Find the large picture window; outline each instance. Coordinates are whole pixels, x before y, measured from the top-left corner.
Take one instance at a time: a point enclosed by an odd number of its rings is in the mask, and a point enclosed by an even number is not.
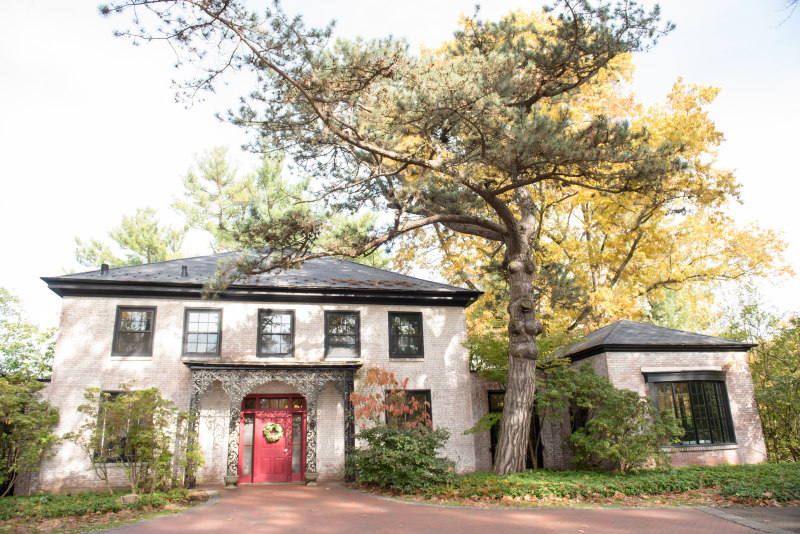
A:
[[[671,410],[679,420],[685,432],[682,441],[682,445],[697,445],[735,442],[735,438],[723,373],[706,372],[704,373],[677,373],[648,375],[648,380],[651,384],[651,393],[659,410]]]
[[[258,356],[286,357],[292,357],[294,353],[294,311],[288,310],[260,310],[258,320],[259,325],[258,348]]]
[[[187,309],[185,313],[184,338],[184,355],[215,356],[220,355],[221,327],[221,310],[201,309]]]
[[[358,358],[360,355],[360,316],[359,312],[325,311],[325,353],[327,358]]]
[[[156,308],[152,307],[143,308],[125,307],[117,307],[112,354],[123,356],[152,356],[154,324]]]
[[[418,312],[389,312],[389,356],[393,358],[423,358],[422,314]]]

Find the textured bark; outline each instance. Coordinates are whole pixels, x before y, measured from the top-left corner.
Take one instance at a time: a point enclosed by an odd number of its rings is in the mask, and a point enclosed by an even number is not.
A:
[[[537,336],[542,330],[541,324],[535,319],[532,296],[532,282],[533,266],[530,261],[528,251],[524,250],[508,260],[508,268],[510,289],[509,320],[509,359],[508,378],[500,427],[499,439],[494,462],[494,472],[499,475],[524,471],[534,398],[535,375],[538,352],[535,341]]]

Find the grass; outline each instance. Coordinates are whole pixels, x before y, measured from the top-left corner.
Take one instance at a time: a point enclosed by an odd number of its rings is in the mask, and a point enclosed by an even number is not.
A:
[[[693,466],[677,468],[668,467],[622,473],[534,470],[502,477],[487,473],[459,476],[453,484],[438,486],[423,493],[422,497],[443,501],[531,501],[576,499],[601,502],[610,498],[640,497],[653,500],[672,495],[678,500],[692,492],[716,495],[731,502],[768,502],[782,503],[800,501],[800,463],[771,463],[751,465]]]

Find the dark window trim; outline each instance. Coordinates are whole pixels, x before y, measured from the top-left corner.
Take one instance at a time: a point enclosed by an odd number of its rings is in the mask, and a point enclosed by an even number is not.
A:
[[[672,387],[672,398],[673,408],[677,413],[674,387],[674,383],[699,382],[715,382],[720,384],[722,407],[724,411],[724,419],[720,422],[727,425],[732,441],[713,441],[709,443],[678,443],[669,445],[676,449],[687,449],[723,445],[733,445],[737,444],[735,429],[730,408],[725,371],[691,371],[689,372],[652,373],[645,373],[646,382],[650,384],[650,396],[653,404],[658,410],[657,384],[670,383]],[[695,405],[693,396],[690,392],[689,397],[692,421],[695,422]],[[711,427],[710,421],[707,421],[709,430]],[[708,419],[708,405],[706,411]]]
[[[404,394],[424,394],[426,398],[426,402],[428,403],[427,409],[430,419],[431,424],[433,424],[432,399],[431,389],[405,389],[403,390],[394,390],[398,392],[402,391]],[[389,417],[388,410],[384,412],[386,424],[389,424]],[[392,390],[384,390],[384,401],[389,394],[390,394]]]
[[[220,356],[221,352],[222,338],[223,310],[220,308],[185,308],[184,317],[183,345],[182,350],[182,355],[187,356]],[[216,352],[187,352],[188,342],[188,336],[190,332],[188,331],[189,315],[190,312],[215,312],[219,315],[217,335],[217,348]]]
[[[703,381],[718,381],[725,382],[726,376],[724,371],[708,371],[696,371],[678,372],[656,373],[645,373],[645,379],[647,383],[670,382]]]
[[[388,319],[389,343],[389,358],[407,358],[420,359],[424,358],[424,337],[422,312],[388,312]],[[403,316],[413,316],[418,318],[418,324],[419,330],[418,334],[419,338],[419,350],[418,354],[408,355],[410,354],[394,354],[393,351],[394,344],[393,343],[392,320],[393,317],[401,317]]]
[[[295,354],[295,311],[293,310],[267,308],[267,309],[258,309],[257,337],[257,348],[256,357],[276,357],[288,359],[293,359]],[[290,317],[290,335],[291,339],[288,352],[282,353],[267,353],[263,352],[262,343],[262,317],[269,314],[288,314]]]
[[[152,357],[154,341],[157,308],[153,306],[117,306],[114,327],[111,356],[122,356],[126,357],[131,356],[147,356]],[[121,315],[123,311],[152,311],[152,319],[150,332],[149,345],[146,352],[134,353],[129,353],[119,352],[117,349],[121,323]]]
[[[326,310],[324,313],[324,342],[325,358],[329,355],[331,348],[329,342],[329,317],[335,315],[354,315],[356,320],[355,331],[355,347],[356,357],[360,357],[361,353],[360,318],[360,311],[334,310]]]

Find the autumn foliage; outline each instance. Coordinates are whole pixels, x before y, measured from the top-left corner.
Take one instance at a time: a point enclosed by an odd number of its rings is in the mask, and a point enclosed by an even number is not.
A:
[[[393,373],[376,367],[367,369],[365,380],[365,385],[369,388],[369,392],[363,394],[351,393],[350,399],[353,404],[355,417],[363,420],[365,426],[368,419],[378,424],[384,414],[388,421],[394,421],[400,426],[412,427],[423,426],[431,426],[431,418],[429,412],[430,405],[427,401],[421,402],[415,397],[405,393],[409,378],[398,380]]]

